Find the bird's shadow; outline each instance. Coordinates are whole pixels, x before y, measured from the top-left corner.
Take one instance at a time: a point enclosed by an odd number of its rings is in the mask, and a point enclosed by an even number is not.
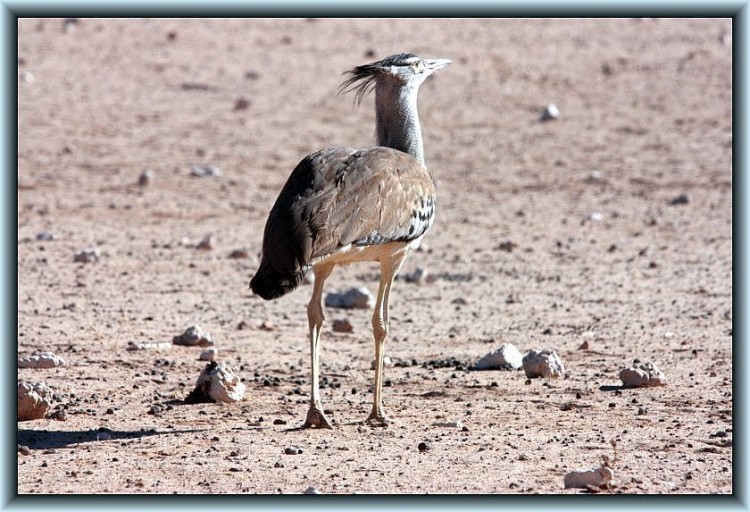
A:
[[[18,444],[26,446],[30,449],[40,450],[64,448],[83,443],[111,440],[134,439],[160,435],[173,435],[206,431],[208,429],[193,429],[174,431],[143,430],[133,431],[125,431],[111,430],[103,427],[98,429],[79,431],[61,431],[38,429],[17,429],[17,440]]]

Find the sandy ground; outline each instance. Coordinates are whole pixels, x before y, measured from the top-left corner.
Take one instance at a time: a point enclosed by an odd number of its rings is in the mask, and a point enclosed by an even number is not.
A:
[[[580,493],[562,486],[566,472],[597,467],[617,444],[611,493],[732,493],[732,27],[729,19],[514,20],[178,19],[171,20],[23,19],[18,24],[18,356],[50,350],[68,361],[65,367],[17,370],[20,382],[44,382],[54,391],[54,406],[68,417],[19,422],[18,485],[18,493],[302,493],[311,486],[321,493]],[[375,130],[371,97],[358,108],[336,92],[343,71],[403,50],[455,61],[423,86],[419,102],[428,166],[438,185],[438,216],[420,251],[411,255],[401,273],[425,269],[430,277],[423,285],[398,279],[392,295],[392,319],[384,393],[386,412],[398,422],[382,430],[363,426],[372,395],[370,311],[328,309],[322,356],[324,405],[337,425],[334,431],[298,430],[307,409],[309,362],[305,306],[312,288],[307,285],[279,301],[265,302],[249,292],[267,212],[292,168],[308,152],[334,145],[371,146]],[[220,359],[245,381],[246,399],[236,404],[185,404],[203,366],[199,348],[169,345],[173,337],[195,323],[212,333]],[[523,371],[469,371],[472,364],[505,342],[520,349],[553,348],[566,364],[565,379],[526,379]],[[655,363],[668,377],[664,387],[623,389],[617,374],[636,360]],[[376,291],[377,265],[362,264],[336,270],[327,291],[363,286]],[[101,250],[99,262],[75,263],[74,253],[89,246]],[[191,176],[191,165],[216,166],[220,177]],[[560,118],[542,123],[539,116],[549,102],[559,106]],[[166,348],[128,351],[129,342],[167,342]],[[353,333],[333,333],[333,319],[349,319]],[[154,174],[148,186],[136,184],[145,168]],[[194,247],[208,234],[214,238],[208,251]],[[228,257],[243,248],[248,258]]]

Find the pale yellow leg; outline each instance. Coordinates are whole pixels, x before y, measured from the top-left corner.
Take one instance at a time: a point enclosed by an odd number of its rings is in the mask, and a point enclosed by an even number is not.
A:
[[[406,253],[400,253],[389,258],[381,260],[381,276],[374,314],[372,320],[373,331],[375,343],[375,369],[374,392],[372,411],[365,422],[374,426],[386,426],[390,422],[383,412],[382,399],[384,344],[389,328],[389,293],[394,280],[405,258]]]
[[[323,412],[320,396],[319,385],[319,359],[320,337],[325,318],[323,311],[322,295],[324,282],[330,275],[335,265],[329,264],[317,265],[312,269],[315,277],[312,296],[307,309],[308,315],[311,358],[311,386],[310,407],[305,421],[301,428],[333,428]]]

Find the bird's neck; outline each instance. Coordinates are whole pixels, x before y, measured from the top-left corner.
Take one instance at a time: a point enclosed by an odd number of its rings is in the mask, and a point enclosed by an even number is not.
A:
[[[381,146],[390,147],[408,153],[424,165],[424,156],[422,136],[417,109],[417,97],[418,87],[413,85],[404,85],[380,82],[376,88],[376,110],[377,144]]]

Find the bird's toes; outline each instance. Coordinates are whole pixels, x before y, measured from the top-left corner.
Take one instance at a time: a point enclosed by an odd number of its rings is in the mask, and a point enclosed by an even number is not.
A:
[[[372,427],[386,427],[393,424],[393,421],[389,418],[383,415],[371,415],[365,420],[365,424],[366,424]]]
[[[308,412],[306,420],[301,428],[305,429],[308,428],[329,429],[333,429],[332,425],[326,417],[324,413],[318,409],[312,408]]]

